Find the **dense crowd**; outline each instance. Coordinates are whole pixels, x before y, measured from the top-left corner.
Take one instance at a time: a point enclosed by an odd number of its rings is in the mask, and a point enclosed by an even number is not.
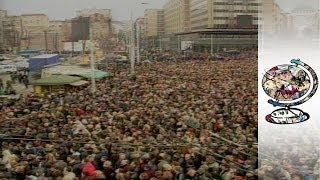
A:
[[[258,170],[259,174],[259,179],[266,180],[272,179],[295,180],[314,180],[319,179],[320,175],[320,158],[319,153],[320,153],[318,137],[320,136],[317,127],[313,129],[308,129],[308,132],[300,132],[296,130],[285,129],[267,130],[259,132],[261,135],[261,139],[259,136],[259,157],[260,165]],[[265,134],[270,134],[271,133],[275,136],[268,136]]]
[[[229,180],[233,179],[242,180],[257,179],[257,78],[257,60],[250,60],[244,56],[242,60],[218,61],[207,61],[153,62],[149,66],[137,67],[135,76],[129,76],[127,70],[120,71],[114,77],[97,83],[97,90],[95,94],[90,94],[90,87],[76,91],[44,94],[43,96],[29,95],[15,104],[2,104],[0,116],[0,134],[2,153],[0,179],[22,179],[26,177],[30,179],[43,179],[47,177],[66,180],[79,179],[114,179],[125,180],[129,179],[154,180],[188,179],[197,180],[218,179]]]

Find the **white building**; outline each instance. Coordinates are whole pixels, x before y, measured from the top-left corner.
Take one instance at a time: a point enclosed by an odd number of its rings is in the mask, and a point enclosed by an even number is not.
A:
[[[298,7],[294,9],[291,12],[293,27],[298,35],[298,36],[302,38],[307,36],[311,37],[316,36],[318,36],[319,30],[319,26],[318,28],[319,22],[319,10],[307,7]]]

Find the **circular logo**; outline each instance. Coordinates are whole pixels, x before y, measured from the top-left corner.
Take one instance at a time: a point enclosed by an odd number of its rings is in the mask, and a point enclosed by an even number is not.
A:
[[[301,68],[297,66],[285,64],[286,65],[279,65],[272,68],[265,73],[262,83],[263,89],[268,96],[275,100],[280,101],[287,101],[289,102],[300,98],[304,96],[309,90],[311,86],[310,78],[306,72]]]
[[[304,63],[298,59],[292,59],[291,62],[293,64],[285,64],[276,66],[268,70],[264,75],[262,81],[262,85],[264,92],[271,98],[267,102],[275,107],[283,107],[276,110],[266,116],[266,121],[277,124],[293,124],[303,122],[310,118],[309,114],[299,109],[293,107],[304,103],[310,99],[316,92],[318,87],[318,79],[316,74],[314,70],[308,65]]]

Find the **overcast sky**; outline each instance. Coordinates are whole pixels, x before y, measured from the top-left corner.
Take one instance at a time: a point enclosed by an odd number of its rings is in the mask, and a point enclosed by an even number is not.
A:
[[[307,7],[319,9],[319,0],[276,0],[281,8],[286,11],[289,12],[293,9],[297,7],[303,7],[301,6]]]
[[[115,20],[130,20],[130,9],[133,9],[133,14],[134,18],[142,17],[145,9],[150,8],[160,8],[169,0],[0,0],[0,8],[8,10],[9,15],[17,15],[29,13],[44,13],[48,15],[50,19],[54,19],[61,20],[67,19],[75,17],[76,10],[87,8],[101,8],[112,9],[112,15]],[[276,0],[283,10],[289,12],[294,8],[298,6],[308,6],[316,8],[319,8],[319,0]],[[150,3],[146,5],[141,5],[141,3]]]
[[[9,15],[17,15],[29,13],[43,13],[48,15],[50,19],[54,19],[61,20],[68,19],[76,16],[76,10],[87,8],[91,8],[112,9],[112,15],[115,20],[130,20],[130,9],[134,10],[133,11],[133,15],[135,18],[143,16],[145,9],[150,8],[160,8],[164,5],[167,0],[0,0],[0,8],[8,10]],[[148,3],[150,4],[143,5],[140,3]]]

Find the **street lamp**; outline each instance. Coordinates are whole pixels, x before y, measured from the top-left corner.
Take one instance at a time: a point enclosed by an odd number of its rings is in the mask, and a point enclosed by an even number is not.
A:
[[[181,13],[182,15],[181,11],[182,7],[184,4],[183,5],[183,0],[178,0],[178,5],[179,3],[178,8],[179,8],[178,13],[178,17],[179,15],[178,20],[178,24],[177,29],[178,33],[180,33],[181,29]],[[178,35],[178,51],[180,54],[181,50],[181,40],[180,35]],[[186,28],[184,23],[183,30],[184,31],[186,31]],[[185,13],[184,11],[183,13]]]
[[[132,10],[130,10],[131,18],[131,36],[130,51],[131,53],[130,62],[131,65],[130,72],[132,76],[134,74],[135,58],[135,47],[134,43],[135,45],[134,38],[134,25],[133,21]]]
[[[137,61],[139,64],[141,59],[140,52],[140,25],[138,21],[138,24],[136,20],[137,34]],[[143,2],[142,1],[141,5],[149,5],[149,3]]]
[[[91,79],[92,85],[91,90],[93,95],[96,91],[95,75],[95,69],[94,65],[95,67],[94,53],[94,49],[93,36],[92,38],[93,34],[93,30],[92,26],[90,27],[89,25],[89,33],[91,45],[91,56],[90,60],[91,72]]]
[[[135,36],[134,29],[134,24],[132,12],[132,8],[130,11],[131,17],[131,41],[130,45],[131,53],[130,57],[131,71],[130,71],[132,76],[133,75],[135,70],[135,41],[134,34]],[[139,31],[140,29],[137,24],[137,33],[136,31],[137,39],[137,62],[140,63],[140,33]],[[148,4],[150,4],[145,2],[140,4],[144,5]]]

